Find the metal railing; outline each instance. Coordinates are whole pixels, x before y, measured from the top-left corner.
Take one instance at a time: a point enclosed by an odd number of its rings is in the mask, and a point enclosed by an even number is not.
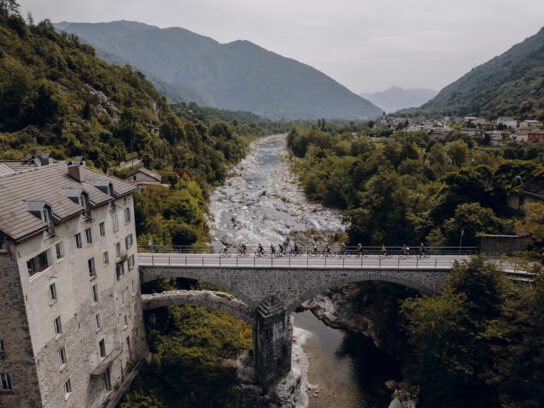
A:
[[[357,257],[353,256],[328,257],[320,256],[289,256],[279,257],[269,256],[265,257],[249,256],[228,256],[193,254],[150,253],[148,254],[140,254],[139,262],[141,266],[158,266],[204,268],[277,268],[300,269],[370,269],[393,270],[450,270],[457,259],[465,259],[466,255],[456,257],[446,256],[423,257],[413,256],[378,256],[370,255]]]
[[[331,245],[329,253],[324,246],[317,246],[317,253],[313,246],[299,246],[297,252],[291,245],[281,253],[278,245],[275,245],[276,254],[271,254],[270,246],[264,245],[262,253],[258,249],[258,245],[247,245],[244,251],[239,245],[226,246],[226,252],[221,245],[217,246],[145,246],[139,245],[137,250],[141,253],[168,253],[191,254],[218,254],[224,256],[258,256],[262,257],[271,256],[304,256],[302,255],[331,257],[340,256],[360,256],[360,249],[356,246],[348,246],[344,249],[338,245]],[[425,248],[425,257],[429,256],[446,255],[473,255],[479,253],[479,247],[439,246],[430,246]],[[382,255],[382,246],[366,246],[362,248],[362,255]],[[386,247],[388,256],[401,255],[405,255],[401,246]],[[419,246],[411,246],[409,251],[409,255],[419,255]]]

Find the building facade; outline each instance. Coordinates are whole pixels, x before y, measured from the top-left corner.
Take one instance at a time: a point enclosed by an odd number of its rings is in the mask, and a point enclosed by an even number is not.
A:
[[[133,199],[135,186],[87,168],[83,161],[75,163],[52,163],[29,169],[3,173],[0,182],[0,408],[29,407],[59,408],[64,407],[101,407],[107,402],[133,365],[145,355],[147,350],[140,295]]]

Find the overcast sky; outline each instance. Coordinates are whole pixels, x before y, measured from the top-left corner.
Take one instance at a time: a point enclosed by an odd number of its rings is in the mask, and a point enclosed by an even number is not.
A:
[[[355,92],[382,90],[393,85],[439,89],[458,78],[472,68],[505,51],[513,45],[534,34],[544,25],[544,0],[101,0],[19,0],[23,13],[31,11],[36,21],[47,18],[54,22],[100,22],[124,19],[144,22],[161,27],[179,26],[223,42],[246,39],[267,49],[311,65],[329,75]]]

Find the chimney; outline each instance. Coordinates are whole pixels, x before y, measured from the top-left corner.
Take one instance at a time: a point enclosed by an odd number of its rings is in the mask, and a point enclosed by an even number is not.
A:
[[[44,152],[40,152],[37,156],[41,163],[41,165],[49,165],[50,163],[50,157],[49,153]]]
[[[68,175],[77,181],[81,183],[84,182],[84,176],[82,171],[82,167],[84,167],[80,164],[75,164],[69,163],[68,166]]]

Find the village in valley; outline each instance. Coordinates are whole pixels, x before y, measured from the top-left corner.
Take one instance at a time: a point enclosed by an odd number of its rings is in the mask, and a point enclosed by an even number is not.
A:
[[[384,114],[374,125],[374,129],[391,130],[401,130],[407,132],[428,132],[430,140],[435,141],[464,136],[477,137],[483,145],[503,145],[511,141],[526,142],[544,142],[544,126],[541,121],[533,119],[519,121],[511,117],[500,117],[494,120],[489,120],[482,117],[473,116],[457,117],[450,117],[446,116],[432,119],[422,115],[411,117]]]

